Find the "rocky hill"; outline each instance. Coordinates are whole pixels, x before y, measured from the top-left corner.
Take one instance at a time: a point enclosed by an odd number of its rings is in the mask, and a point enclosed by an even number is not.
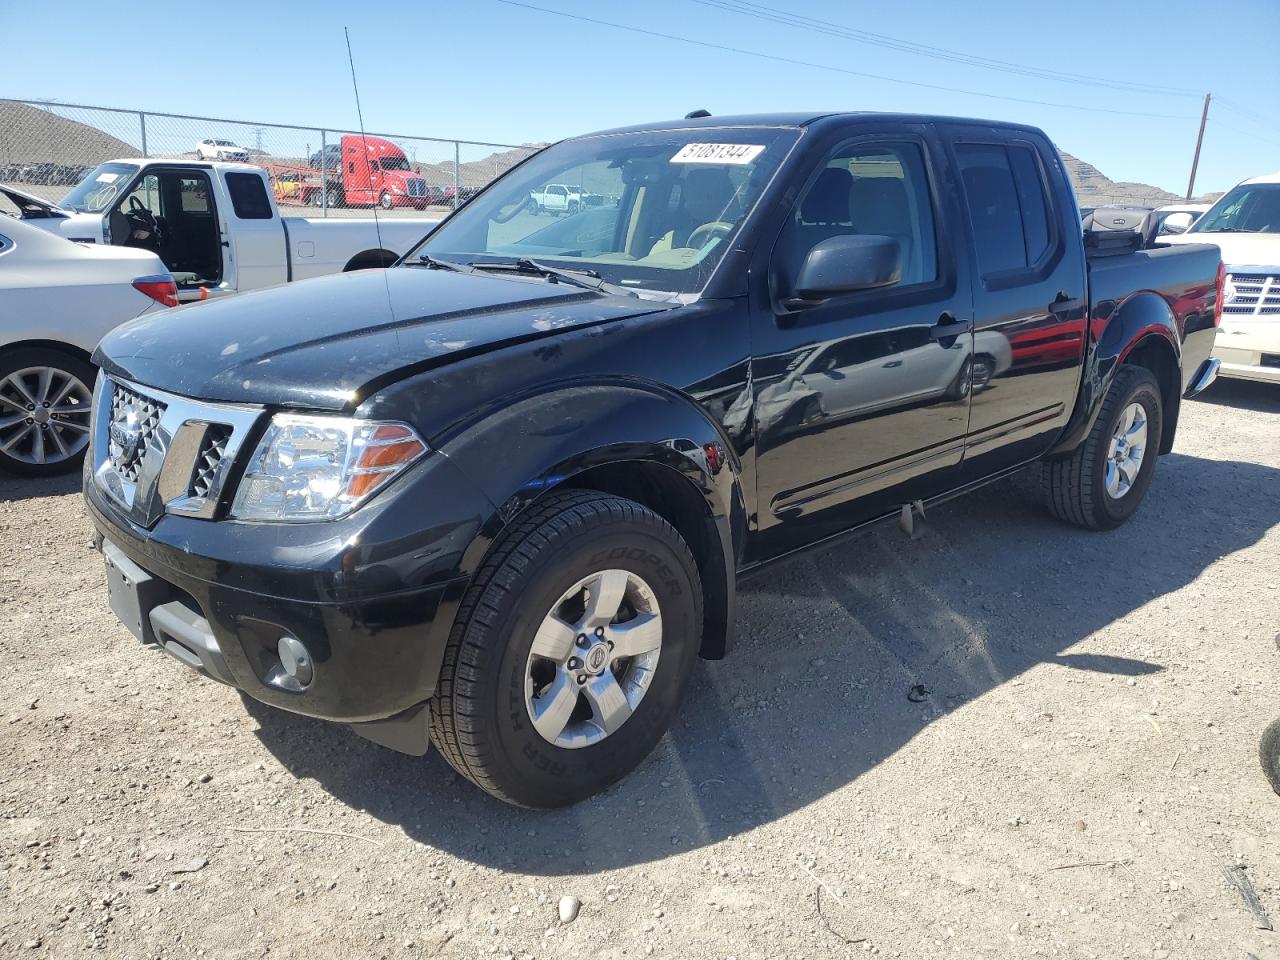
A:
[[[137,148],[90,125],[66,118],[46,110],[10,100],[0,100],[0,165],[49,164],[68,166],[95,166],[107,159],[141,156]]]

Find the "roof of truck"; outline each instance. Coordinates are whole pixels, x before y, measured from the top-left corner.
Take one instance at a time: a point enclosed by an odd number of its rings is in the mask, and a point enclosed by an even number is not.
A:
[[[1244,180],[1243,183],[1248,184],[1280,183],[1280,171],[1262,175]]]
[[[599,131],[585,136],[646,131],[733,127],[796,127],[811,126],[830,121],[847,121],[853,119],[871,120],[885,122],[922,123],[943,122],[1018,129],[1039,132],[1038,128],[1025,124],[985,119],[919,114],[865,111],[828,111],[824,112],[782,112],[684,118],[646,123]]]

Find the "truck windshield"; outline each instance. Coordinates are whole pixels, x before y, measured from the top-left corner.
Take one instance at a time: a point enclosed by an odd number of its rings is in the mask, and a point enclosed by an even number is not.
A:
[[[1226,194],[1187,231],[1188,233],[1231,232],[1280,233],[1280,183],[1241,184]]]
[[[137,165],[120,163],[107,163],[99,166],[66,195],[60,203],[61,208],[81,213],[99,213],[104,211],[121,193],[128,186],[139,169]]]
[[[499,179],[409,253],[406,262],[422,257],[462,264],[513,263],[521,258],[590,272],[612,284],[641,291],[682,294],[700,291],[730,246],[737,231],[800,134],[798,130],[784,127],[704,128],[599,135],[564,141],[543,151]]]

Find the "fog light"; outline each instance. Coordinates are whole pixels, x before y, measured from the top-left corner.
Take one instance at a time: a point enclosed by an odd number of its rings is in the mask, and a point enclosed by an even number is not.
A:
[[[313,676],[312,664],[307,650],[299,640],[291,636],[285,635],[279,639],[277,651],[281,665],[286,674],[291,678],[301,687],[309,686]]]

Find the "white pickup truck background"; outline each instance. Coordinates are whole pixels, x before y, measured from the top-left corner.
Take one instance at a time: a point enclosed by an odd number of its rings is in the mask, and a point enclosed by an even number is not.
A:
[[[179,282],[180,298],[185,301],[221,296],[354,269],[388,265],[440,222],[437,218],[321,219],[281,216],[264,170],[247,164],[134,159],[106,162],[87,176],[92,185],[109,191],[110,198],[89,212],[64,207],[14,187],[0,185],[0,191],[19,207],[25,221],[74,241],[128,246],[127,237],[113,236],[111,223],[117,223],[116,234],[130,232],[119,228],[129,194],[140,191],[146,178],[160,188],[155,192],[163,199],[167,182],[178,180],[189,190],[193,181],[204,182],[211,205],[203,219],[211,218],[218,235],[201,238],[207,245],[217,244],[218,269],[213,283],[181,269],[182,264],[162,250],[160,255]],[[197,238],[181,235],[177,247]],[[170,232],[182,233],[181,225],[168,224]]]

